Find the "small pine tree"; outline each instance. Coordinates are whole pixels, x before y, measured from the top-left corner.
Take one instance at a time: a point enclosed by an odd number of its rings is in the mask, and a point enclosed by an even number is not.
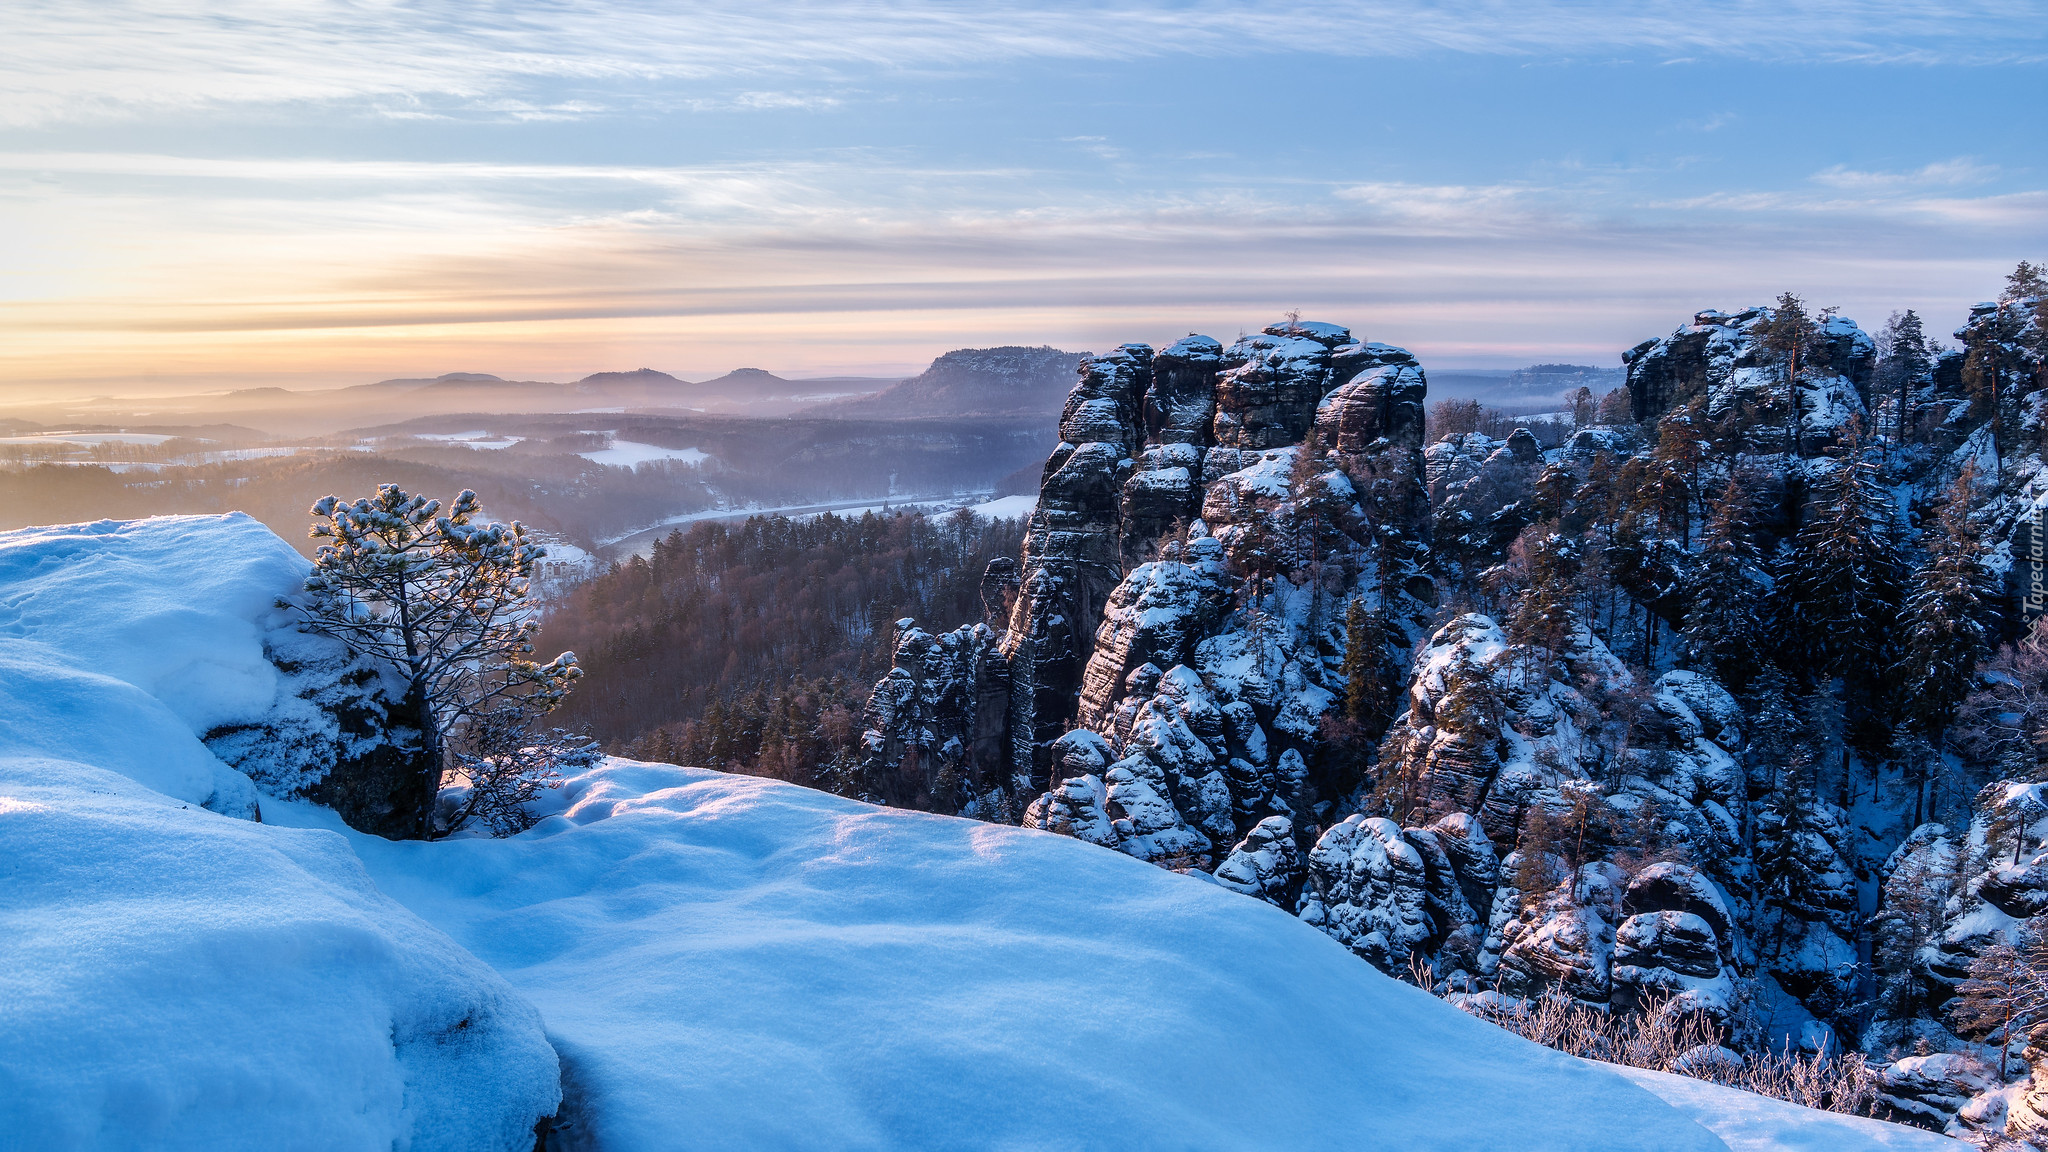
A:
[[[1574,430],[1591,425],[1596,420],[1596,402],[1590,388],[1582,385],[1569,396]]]
[[[1577,543],[1556,532],[1531,529],[1524,539],[1528,580],[1509,622],[1509,634],[1515,641],[1555,653],[1564,649],[1578,623],[1574,609],[1579,593],[1577,581],[1582,563]]]
[[[452,790],[454,802],[439,814],[436,831],[443,834],[478,825],[497,836],[509,836],[530,828],[537,820],[527,805],[547,789],[556,786],[563,775],[591,768],[603,758],[595,740],[559,729],[532,732],[528,714],[520,708],[501,708],[471,719],[451,757],[460,788]]]
[[[1516,846],[1517,860],[1512,875],[1512,883],[1519,893],[1521,906],[1526,909],[1539,904],[1555,885],[1554,870],[1560,832],[1557,819],[1538,805],[1529,809],[1524,814],[1517,832]]]
[[[1892,754],[1900,770],[1903,781],[1914,789],[1914,807],[1910,824],[1916,827],[1926,818],[1930,790],[1940,774],[1941,759],[1933,744],[1920,732],[1903,722],[1895,727],[1891,740]]]
[[[1948,1013],[1960,1036],[1997,1044],[2000,1050],[1999,1073],[2002,1084],[2014,1055],[2012,1050],[2015,1040],[2023,1041],[2029,1026],[2048,1011],[2048,949],[2041,941],[2041,926],[2036,919],[2018,928],[2016,942],[1999,942],[1985,949],[1969,965],[1968,978],[1959,983]]]
[[[1599,401],[1597,413],[1598,422],[1605,425],[1619,425],[1631,423],[1634,419],[1632,391],[1624,384],[1604,394]]]
[[[582,673],[572,652],[542,663],[531,659],[538,626],[526,601],[529,576],[546,551],[528,540],[523,525],[477,523],[482,507],[473,491],[461,492],[443,516],[441,504],[385,484],[374,497],[347,503],[329,495],[311,507],[313,539],[327,541],[317,551],[301,611],[306,630],[338,639],[352,651],[395,667],[407,681],[406,705],[422,722],[429,780],[422,783],[420,808],[410,817],[417,836],[432,837],[436,798],[452,742],[474,720],[502,726],[501,714],[537,715],[556,708]]]
[[[1804,923],[1825,916],[1819,894],[1823,881],[1818,873],[1810,839],[1815,835],[1811,818],[1817,801],[1810,783],[1812,772],[1803,752],[1798,752],[1787,769],[1785,783],[1769,795],[1756,818],[1753,855],[1761,904],[1777,912],[1760,929],[1775,953],[1799,933]]]
[[[2001,295],[2002,299],[2016,301],[2041,297],[2048,294],[2048,265],[2039,265],[2023,260],[2016,265],[2014,272],[2008,274],[2006,286]]]
[[[1859,690],[1877,688],[1876,675],[1891,665],[1886,655],[1898,609],[1901,590],[1889,495],[1880,485],[1877,467],[1853,431],[1836,468],[1820,484],[1808,521],[1799,533],[1783,587],[1795,642],[1811,653],[1823,674],[1848,678]]]
[[[1909,435],[1908,415],[1912,388],[1924,380],[1932,369],[1933,360],[1930,343],[1925,336],[1923,322],[1914,310],[1908,309],[1904,314],[1894,313],[1880,333],[1880,359],[1877,370],[1879,387],[1896,396],[1896,441],[1905,443]]]
[[[1680,540],[1682,544],[1690,544],[1690,502],[1695,495],[1704,496],[1700,491],[1699,472],[1714,452],[1704,396],[1695,398],[1660,421],[1653,459],[1663,463],[1664,502],[1674,505],[1681,522]]]
[[[1770,781],[1773,787],[1782,787],[1785,781],[1786,767],[1793,759],[1803,727],[1793,706],[1790,680],[1776,662],[1767,663],[1753,683],[1750,713],[1754,718],[1750,724],[1745,754],[1754,778]]]
[[[1577,478],[1569,468],[1559,464],[1550,464],[1542,469],[1535,482],[1533,502],[1537,521],[1555,525],[1563,522],[1573,510],[1574,496],[1579,486]]]

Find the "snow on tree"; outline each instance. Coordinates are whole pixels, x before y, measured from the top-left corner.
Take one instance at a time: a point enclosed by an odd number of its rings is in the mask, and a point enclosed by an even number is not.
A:
[[[1802,372],[1806,370],[1821,339],[1821,327],[1807,311],[1804,303],[1795,293],[1782,293],[1774,309],[1754,327],[1753,331],[1762,350],[1782,366],[1784,376],[1786,451],[1794,456],[1802,454],[1800,431],[1802,416],[1798,393],[1798,385]]]
[[[423,781],[416,825],[419,837],[434,836],[434,799],[447,769],[451,748],[473,722],[489,717],[477,734],[493,732],[496,745],[513,738],[500,732],[513,719],[548,712],[563,700],[581,671],[572,652],[544,661],[531,659],[539,626],[526,599],[533,566],[545,553],[520,524],[477,523],[482,507],[473,491],[462,491],[443,516],[441,503],[385,484],[373,498],[347,502],[329,495],[312,506],[312,538],[329,542],[318,548],[302,608],[305,629],[337,639],[356,652],[396,666],[407,683],[406,702],[421,720],[431,779]],[[485,778],[509,784],[496,769]]]
[[[1698,563],[1684,581],[1685,618],[1680,637],[1680,652],[1691,665],[1711,671],[1723,684],[1739,691],[1747,685],[1764,661],[1765,648],[1762,558],[1749,536],[1748,525],[1755,515],[1748,495],[1738,480],[1731,478],[1717,501],[1700,540]]]
[[[1909,309],[1902,314],[1894,313],[1880,332],[1878,342],[1880,357],[1876,372],[1876,384],[1884,393],[1895,394],[1895,441],[1905,443],[1909,437],[1908,417],[1911,389],[1924,382],[1932,371],[1934,360],[1933,345],[1925,335],[1923,322],[1915,310]]]
[[[1526,531],[1521,542],[1528,580],[1520,595],[1509,623],[1509,635],[1515,640],[1554,653],[1562,649],[1580,623],[1574,609],[1579,593],[1580,552],[1576,541],[1537,525]]]
[[[1366,738],[1375,742],[1384,734],[1400,705],[1400,669],[1393,663],[1387,642],[1393,626],[1383,608],[1366,608],[1362,598],[1353,598],[1347,607],[1345,624],[1346,646],[1341,671],[1345,682],[1344,718],[1361,726]]]
[[[1841,677],[1856,709],[1850,720],[1859,741],[1869,742],[1871,722],[1885,711],[1890,693],[1885,674],[1893,664],[1892,649],[1901,593],[1899,564],[1894,537],[1891,497],[1879,482],[1878,467],[1852,428],[1835,467],[1816,481],[1816,494],[1783,573],[1784,601],[1791,639],[1802,647],[1815,671],[1824,677]],[[1875,740],[1881,744],[1890,722],[1878,727]]]
[[[1949,1006],[1949,1016],[1959,1035],[1995,1045],[2002,1057],[1998,1062],[1999,1077],[2002,1083],[2015,1056],[2014,1042],[2026,1040],[2026,1030],[2048,1012],[2048,943],[2040,939],[2044,925],[2036,918],[2015,927],[2013,942],[2001,941],[1984,949],[1969,965],[1968,977],[1957,985],[1955,998]]]
[[[1981,549],[1967,514],[1974,474],[1967,465],[1952,489],[1927,540],[1925,560],[1912,575],[1902,617],[1902,653],[1895,669],[1903,690],[1901,705],[1915,726],[1928,737],[1938,739],[1953,720],[1957,710],[1974,685],[1976,667],[1990,652],[1997,590],[1980,557]]]
[[[442,789],[436,819],[436,833],[446,833],[468,828],[482,828],[497,836],[512,835],[530,828],[537,819],[527,805],[567,776],[573,776],[599,765],[603,758],[598,743],[560,728],[531,732],[531,718],[520,708],[503,708],[473,718],[450,757],[460,784]]]

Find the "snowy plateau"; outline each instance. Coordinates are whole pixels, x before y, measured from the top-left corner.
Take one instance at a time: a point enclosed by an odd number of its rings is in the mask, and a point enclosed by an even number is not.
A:
[[[1928,1149],[1963,1146],[1925,1131],[1801,1109],[1696,1081],[1584,1062],[1528,1043],[1378,972],[1327,934],[1269,904],[1065,835],[869,805],[764,779],[613,759],[550,793],[541,823],[512,838],[394,843],[348,830],[329,810],[287,797],[308,770],[282,761],[333,742],[304,679],[336,661],[280,607],[305,578],[306,561],[254,519],[237,514],[35,528],[0,534],[0,1149],[511,1149],[546,1148],[1465,1149]],[[255,750],[217,735],[238,728],[281,734]]]

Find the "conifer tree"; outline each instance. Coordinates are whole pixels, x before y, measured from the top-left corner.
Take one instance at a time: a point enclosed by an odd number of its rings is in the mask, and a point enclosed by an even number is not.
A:
[[[1388,619],[1380,608],[1367,609],[1361,598],[1353,598],[1346,610],[1346,649],[1342,670],[1346,685],[1345,714],[1347,719],[1362,726],[1368,739],[1376,742],[1384,734],[1396,711],[1399,691],[1398,676],[1387,651]]]
[[[1555,885],[1555,872],[1559,862],[1560,822],[1541,806],[1534,806],[1524,813],[1516,831],[1516,858],[1510,881],[1519,892],[1521,907],[1526,909],[1539,905]]]
[[[1773,788],[1783,786],[1787,766],[1794,757],[1803,727],[1793,705],[1790,679],[1774,660],[1766,664],[1753,683],[1750,713],[1754,718],[1748,726],[1748,742],[1745,750],[1752,781],[1767,782]]]
[[[1733,690],[1741,691],[1763,662],[1765,645],[1762,590],[1759,583],[1761,557],[1749,538],[1747,526],[1752,514],[1749,497],[1738,480],[1731,477],[1716,503],[1702,536],[1697,564],[1687,580],[1685,621],[1681,631],[1681,653],[1690,664],[1708,671]]]
[[[498,748],[514,738],[500,731],[515,714],[534,715],[556,708],[582,673],[572,652],[544,662],[531,659],[539,626],[527,604],[528,579],[545,550],[528,540],[523,525],[476,523],[482,509],[474,491],[461,492],[443,516],[441,504],[386,483],[373,498],[345,502],[329,495],[311,507],[313,539],[328,541],[317,550],[302,612],[306,630],[338,639],[352,651],[394,666],[407,682],[406,705],[422,721],[426,780],[422,781],[420,808],[411,818],[418,837],[434,835],[434,803],[453,742],[474,721],[499,734],[489,743]]]
[[[1754,326],[1753,330],[1760,346],[1781,365],[1784,377],[1786,450],[1789,455],[1802,455],[1800,425],[1802,416],[1798,385],[1819,336],[1819,328],[1799,297],[1786,291],[1780,297],[1770,315]]]
[[[1904,314],[1894,313],[1880,333],[1880,360],[1877,371],[1879,386],[1896,395],[1896,442],[1906,443],[1909,433],[1907,420],[1912,388],[1926,378],[1932,367],[1932,356],[1921,318],[1909,308]]]
[[[1523,539],[1527,570],[1527,584],[1519,596],[1507,630],[1514,640],[1556,653],[1566,645],[1577,623],[1574,611],[1578,596],[1577,579],[1581,565],[1577,542],[1539,527],[1528,530]]]
[[[2014,272],[2008,274],[2006,286],[2002,294],[2003,298],[2015,301],[2038,298],[2048,294],[2048,266],[2038,265],[2022,260],[2016,266]]]
[[[1583,428],[1594,423],[1596,416],[1596,403],[1590,388],[1583,385],[1570,395],[1569,399],[1574,429]]]
[[[1817,798],[1810,782],[1811,771],[1802,754],[1796,754],[1787,771],[1785,784],[1771,793],[1756,818],[1754,855],[1760,903],[1778,911],[1771,921],[1775,930],[1764,933],[1771,941],[1774,953],[1806,922],[1825,916],[1819,894],[1823,881],[1817,872],[1809,839],[1816,834],[1811,821]]]
[[[1929,790],[1940,774],[1941,759],[1933,744],[1910,724],[1902,722],[1894,728],[1891,741],[1893,758],[1898,765],[1904,782],[1914,789],[1914,807],[1910,825],[1917,827],[1923,820],[1929,805]]]
[[[1557,463],[1544,466],[1534,484],[1533,504],[1538,521],[1559,524],[1570,514],[1579,485],[1577,478],[1569,468]]]
[[[1700,467],[1711,458],[1713,450],[1704,396],[1694,398],[1682,408],[1666,416],[1659,422],[1657,442],[1652,454],[1654,459],[1665,464],[1666,501],[1674,501],[1684,518],[1680,535],[1681,544],[1690,544],[1690,502],[1694,497],[1705,498],[1700,489]]]
[[[1901,619],[1901,655],[1896,669],[1907,714],[1919,732],[1937,743],[1973,686],[1976,667],[1991,653],[1996,592],[1992,576],[1980,559],[1980,545],[1967,517],[1972,475],[1967,466],[1951,490],[1926,540],[1926,558],[1912,575]]]
[[[2048,949],[2041,941],[2043,926],[2038,918],[2015,927],[2016,941],[1996,943],[1984,949],[1969,965],[1968,978],[1959,983],[1948,1013],[1960,1036],[1996,1043],[2001,1055],[1999,1071],[2001,1084],[2008,1073],[2014,1041],[2024,1039],[2028,1026],[2048,1012]]]
[[[1616,425],[1627,424],[1633,421],[1633,399],[1631,390],[1625,384],[1603,394],[1598,404],[1597,415],[1599,423],[1607,425]]]
[[[1889,496],[1879,485],[1878,469],[1853,432],[1836,466],[1819,484],[1807,523],[1798,534],[1792,560],[1785,572],[1785,594],[1795,638],[1824,674],[1862,681],[1891,664],[1885,657],[1900,598],[1900,583]]]

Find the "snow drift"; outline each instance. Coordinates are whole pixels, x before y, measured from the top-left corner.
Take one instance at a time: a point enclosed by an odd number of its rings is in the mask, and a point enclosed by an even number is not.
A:
[[[1955,1148],[1927,1132],[1814,1112],[1677,1077],[1636,1088],[1616,1070],[1537,1047],[1378,973],[1322,933],[1266,903],[1072,839],[1020,828],[876,807],[781,783],[705,770],[617,761],[566,783],[555,815],[516,839],[417,843],[355,837],[357,851],[381,888],[454,936],[539,1006],[562,1057],[572,1105],[562,1146],[605,1148],[1513,1148],[1518,1149]],[[298,805],[284,818],[331,825],[331,813]]]
[[[487,967],[375,889],[341,836],[258,824],[252,781],[222,763],[198,737],[221,724],[266,722],[297,697],[265,653],[266,635],[293,641],[275,601],[302,581],[306,563],[257,521],[236,514],[0,532],[0,1065],[0,1146],[39,1149],[397,1148],[415,1151],[532,1148],[534,1121],[557,1110],[558,1067],[536,1012]]]
[[[1204,1148],[1302,1147],[1642,1149],[1955,1147],[1925,1132],[1813,1113],[1701,1084],[1637,1078],[1530,1045],[1374,971],[1325,935],[1263,902],[1062,836],[862,805],[776,782],[617,760],[568,782],[539,827],[512,839],[397,844],[347,831],[327,809],[265,795],[257,824],[254,789],[197,738],[218,725],[265,723],[301,695],[264,655],[289,622],[273,607],[305,570],[287,546],[242,516],[35,529],[0,537],[0,1006],[0,1141],[36,1148],[522,1148],[568,1087],[555,1146],[636,1149],[773,1147]]]

